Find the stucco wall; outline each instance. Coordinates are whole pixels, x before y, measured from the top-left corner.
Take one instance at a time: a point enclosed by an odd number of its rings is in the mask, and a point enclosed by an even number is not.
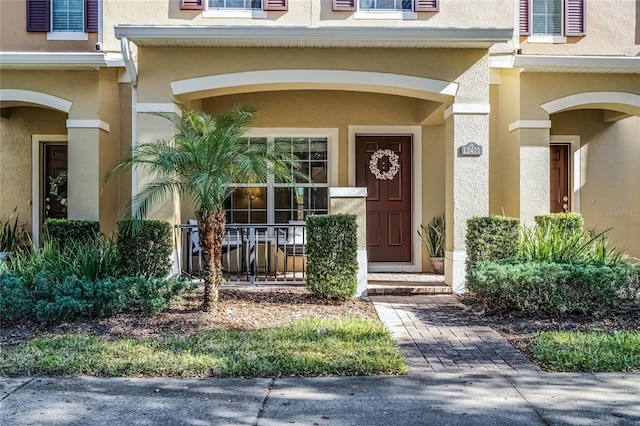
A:
[[[65,135],[67,130],[65,124],[66,114],[48,109],[31,107],[16,107],[9,109],[7,117],[0,118],[0,218],[6,218],[17,206],[20,220],[25,223],[31,229],[32,159],[32,135]]]
[[[638,165],[640,161],[640,117],[631,117],[612,123],[604,123],[602,110],[579,110],[552,115],[551,135],[579,135],[581,144],[580,152],[581,164],[581,212],[584,218],[586,227],[596,227],[601,231],[612,228],[608,233],[611,242],[620,249],[629,247],[628,254],[640,259],[640,169]]]
[[[567,37],[567,42],[562,44],[536,43],[529,43],[526,37],[521,37],[521,48],[523,54],[539,55],[543,54],[556,55],[609,55],[637,56],[640,52],[640,46],[638,42],[638,6],[636,0],[589,0],[585,2],[587,7],[586,36],[582,37]]]
[[[2,0],[0,3],[0,51],[26,51],[35,52],[48,51],[52,52],[73,51],[84,51],[88,52],[95,51],[95,44],[98,40],[97,33],[89,33],[86,41],[73,41],[47,40],[47,32],[26,32],[26,0]],[[108,1],[104,3],[112,3]]]
[[[484,97],[484,90],[478,90],[479,85],[488,84],[486,68],[486,50],[478,49],[298,49],[270,49],[248,48],[242,49],[212,48],[208,49],[198,48],[139,48],[139,74],[145,77],[140,79],[138,97],[139,102],[172,102],[173,96],[169,82],[177,80],[212,75],[259,70],[288,69],[320,69],[365,71],[415,76],[451,82],[463,78],[469,86],[461,89],[461,98],[457,101],[470,102],[488,102],[488,96]],[[209,93],[200,93],[190,98],[213,96]],[[390,84],[394,76],[389,75]],[[471,69],[476,71],[467,73]]]
[[[448,0],[441,2],[440,11],[436,13],[419,13],[416,20],[390,19],[357,19],[353,12],[332,12],[332,0],[290,0],[288,12],[268,12],[267,19],[216,18],[203,16],[202,11],[180,11],[178,0],[144,0],[144,7],[140,7],[140,2],[132,0],[104,1],[105,30],[104,37],[107,50],[120,50],[113,35],[113,26],[120,24],[190,25],[225,26],[236,25],[257,26],[418,26],[443,27],[513,27],[513,0],[492,0],[491,7],[486,7],[486,2],[481,0]]]

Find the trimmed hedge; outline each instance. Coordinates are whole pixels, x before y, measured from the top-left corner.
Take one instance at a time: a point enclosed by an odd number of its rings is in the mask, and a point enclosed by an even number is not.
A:
[[[32,318],[41,323],[50,324],[82,318],[101,318],[111,316],[130,308],[137,308],[146,314],[154,314],[163,310],[174,296],[193,289],[194,285],[191,281],[175,277],[146,279],[142,277],[106,277],[94,279],[72,275],[66,277],[60,282],[56,283],[48,271],[42,271],[35,275],[31,282],[27,282],[19,276],[11,273],[0,273],[0,321],[18,321],[25,318]]]
[[[487,311],[506,311],[524,314],[542,314],[560,316],[575,313],[601,316],[618,308],[624,303],[639,303],[637,285],[632,278],[638,271],[626,264],[568,263],[559,263],[512,259],[499,261],[482,261],[477,263],[473,269],[468,272],[470,278],[467,282],[468,289],[479,297]]]
[[[157,278],[166,277],[171,269],[170,257],[173,247],[171,235],[171,228],[168,222],[151,220],[138,221],[136,227],[132,227],[132,221],[118,221],[118,230],[117,249],[120,260],[121,275],[130,276],[141,276],[147,278]]]
[[[466,262],[467,272],[467,277],[477,262],[485,260],[495,260],[516,257],[518,252],[518,247],[520,227],[520,222],[518,218],[514,218],[502,216],[491,216],[487,217],[473,217],[467,221],[466,245],[467,251],[467,258]]]
[[[338,214],[334,215],[307,216],[307,273],[306,288],[320,297],[345,299],[355,296],[357,289],[357,273],[358,269],[357,254],[357,227],[355,215]]]
[[[554,213],[546,215],[539,215],[534,218],[537,227],[544,231],[551,232],[556,230],[569,235],[573,235],[582,234],[584,230],[584,224],[583,219],[580,213],[571,212],[569,213]]]
[[[45,220],[43,228],[43,236],[55,242],[61,247],[65,247],[71,241],[83,243],[94,240],[100,233],[100,225],[98,221],[58,219],[50,219]]]

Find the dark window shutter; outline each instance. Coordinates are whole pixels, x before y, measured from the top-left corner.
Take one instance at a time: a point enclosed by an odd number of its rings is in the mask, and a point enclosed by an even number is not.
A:
[[[287,11],[288,9],[288,0],[263,0],[263,10],[266,11]]]
[[[98,4],[98,0],[85,0],[85,32],[90,33],[94,33],[98,32],[99,9]]]
[[[333,10],[336,11],[355,11],[356,9],[356,1],[358,0],[333,0]]]
[[[27,18],[27,31],[32,32],[46,32],[50,31],[50,0],[27,0],[26,8]]]
[[[204,1],[206,0],[180,0],[180,9],[183,10],[202,10],[204,7]]]
[[[519,34],[522,36],[527,35],[531,35],[531,0],[519,0]]]
[[[582,36],[586,35],[586,0],[565,0],[565,36]]]
[[[439,0],[414,0],[414,12],[435,12],[439,11]]]

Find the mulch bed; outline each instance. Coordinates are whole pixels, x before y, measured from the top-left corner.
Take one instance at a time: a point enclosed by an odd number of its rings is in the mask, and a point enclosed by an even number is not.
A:
[[[375,309],[369,301],[359,299],[343,301],[322,301],[315,297],[303,287],[259,287],[255,289],[226,287],[221,288],[219,301],[215,309],[209,313],[200,310],[202,299],[202,286],[199,289],[184,296],[182,300],[160,314],[153,316],[145,316],[136,312],[130,312],[99,320],[90,320],[82,319],[55,325],[45,326],[29,320],[11,324],[0,324],[0,347],[17,345],[41,334],[59,334],[71,332],[80,332],[112,339],[131,337],[139,338],[163,336],[169,334],[188,334],[203,330],[237,329],[248,330],[279,326],[310,317],[325,318],[334,318],[346,316],[357,316],[369,318],[378,318]]]
[[[220,300],[213,312],[202,312],[200,308],[202,297],[202,288],[184,296],[182,300],[156,316],[145,316],[136,312],[122,313],[110,318],[98,320],[80,320],[47,326],[26,320],[10,324],[0,324],[0,348],[14,346],[42,334],[59,334],[71,332],[80,332],[111,339],[131,337],[139,338],[163,336],[169,334],[188,334],[203,330],[215,330],[228,329],[251,330],[288,324],[295,321],[311,317],[324,318],[334,318],[346,316],[357,316],[374,319],[378,318],[371,301],[358,299],[343,301],[324,301],[315,297],[303,287],[268,287],[246,288],[223,287],[220,291]],[[604,318],[596,318],[586,315],[577,315],[559,319],[541,316],[525,318],[510,314],[486,314],[471,296],[460,296],[460,301],[468,306],[477,316],[478,321],[495,329],[521,351],[528,355],[530,342],[538,331],[589,331],[640,330],[640,312],[636,310],[622,311]]]

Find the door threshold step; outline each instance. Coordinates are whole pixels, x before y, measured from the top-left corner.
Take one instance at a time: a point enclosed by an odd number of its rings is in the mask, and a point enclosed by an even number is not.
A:
[[[445,285],[384,285],[372,284],[370,283],[367,288],[367,293],[369,296],[378,295],[427,295],[448,294],[452,294],[452,287]]]

